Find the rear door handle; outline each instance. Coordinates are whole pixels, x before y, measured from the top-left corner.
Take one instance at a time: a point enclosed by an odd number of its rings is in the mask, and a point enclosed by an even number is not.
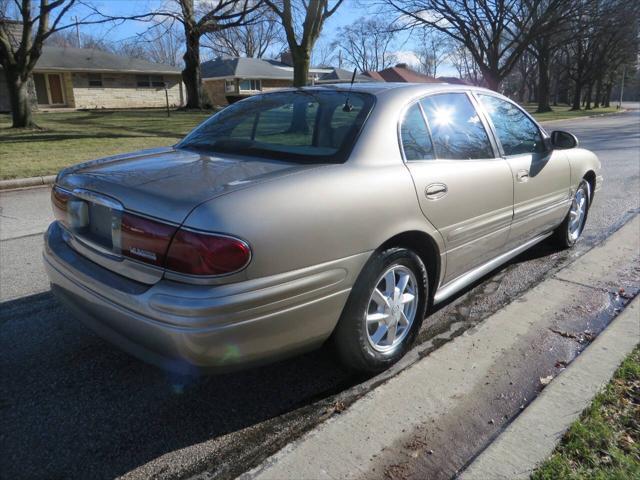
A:
[[[425,197],[431,200],[436,200],[443,197],[447,193],[448,189],[446,185],[442,183],[434,183],[427,186],[425,190]]]
[[[527,182],[529,179],[529,171],[527,170],[521,170],[517,172],[516,176],[516,180],[519,182]]]

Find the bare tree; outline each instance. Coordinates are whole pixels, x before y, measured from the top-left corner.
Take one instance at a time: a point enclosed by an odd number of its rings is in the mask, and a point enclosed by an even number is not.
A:
[[[69,48],[86,48],[110,52],[114,51],[114,45],[104,38],[100,38],[94,35],[83,32],[78,33],[74,30],[70,29],[69,30],[57,31],[50,36],[45,43],[46,46],[53,46]]]
[[[0,4],[0,64],[3,68],[9,92],[12,114],[12,124],[14,128],[29,128],[34,127],[28,91],[28,83],[36,63],[41,56],[44,43],[56,32],[60,32],[80,24],[94,24],[108,21],[91,15],[72,22],[68,21],[70,11],[77,4],[76,0],[41,0],[37,2],[30,0],[14,0],[12,12],[7,2]]]
[[[254,22],[257,14],[261,7],[261,0],[201,0],[197,2],[193,0],[169,0],[162,7],[134,17],[130,16],[119,16],[107,15],[95,9],[96,13],[105,18],[123,21],[134,19],[155,23],[150,29],[155,29],[160,23],[169,22],[172,26],[175,22],[182,27],[184,47],[182,78],[187,95],[186,108],[202,109],[204,102],[200,65],[200,45],[201,39],[205,34],[241,26]]]
[[[187,96],[186,108],[203,108],[203,98],[200,65],[200,40],[204,34],[237,27],[253,22],[252,16],[260,5],[253,0],[214,0],[210,2],[203,2],[199,4],[197,10],[193,0],[176,0],[180,8],[180,13],[164,12],[159,14],[172,18],[182,24],[185,44],[184,65],[182,76]]]
[[[320,39],[315,45],[312,54],[312,61],[314,65],[327,67],[337,63],[338,68],[343,68],[344,64],[344,57],[335,40],[333,41],[329,41]]]
[[[463,45],[454,43],[448,58],[451,63],[456,70],[459,77],[475,85],[480,85],[482,78],[481,72],[473,57],[467,48]]]
[[[203,47],[210,49],[217,56],[227,56],[261,58],[274,49],[280,49],[286,43],[283,30],[279,20],[271,10],[266,10],[257,22],[237,27],[214,31],[206,34],[206,42],[203,42]]]
[[[396,34],[395,31],[389,29],[389,23],[379,16],[369,18],[361,17],[350,25],[340,28],[334,43],[335,47],[341,49],[344,53],[344,57],[347,62],[361,71],[377,71],[388,67],[397,61],[392,49]]]
[[[572,0],[531,0],[525,3],[521,0],[484,0],[480,1],[458,0],[382,0],[401,15],[400,21],[408,22],[408,27],[422,25],[438,30],[466,47],[480,70],[487,87],[498,90],[501,82],[511,71],[534,37],[541,34],[547,29],[553,27],[547,19],[559,17],[559,13],[570,7]]]
[[[155,30],[150,30],[141,36],[140,40],[144,45],[144,50],[146,51],[148,59],[154,62],[173,66],[177,67],[182,65],[182,58],[184,54],[184,44],[182,35],[173,22],[166,25],[161,23]]]
[[[640,4],[623,0],[581,0],[581,10],[572,19],[570,37],[564,48],[567,60],[567,73],[573,84],[572,109],[579,110],[583,99],[586,108],[590,109],[594,90],[602,90],[608,73],[616,70],[622,64],[633,60],[638,51],[638,22],[628,19],[637,19],[640,14]]]
[[[264,0],[265,4],[279,17],[286,35],[288,46],[292,56],[294,69],[294,86],[299,87],[307,85],[311,56],[314,46],[322,30],[325,21],[334,14],[344,0],[335,0],[330,7],[329,0],[300,0],[296,2],[292,0]]]
[[[417,44],[415,53],[419,63],[417,68],[424,74],[435,78],[438,74],[438,69],[450,56],[454,47],[451,40],[445,35],[433,29],[423,28]]]

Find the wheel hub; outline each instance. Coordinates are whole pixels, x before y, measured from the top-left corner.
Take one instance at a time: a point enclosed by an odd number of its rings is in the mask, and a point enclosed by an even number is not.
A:
[[[372,347],[376,350],[383,353],[394,349],[408,334],[415,318],[418,303],[417,282],[413,273],[408,267],[397,265],[388,269],[379,279],[372,293],[365,318],[368,339]]]

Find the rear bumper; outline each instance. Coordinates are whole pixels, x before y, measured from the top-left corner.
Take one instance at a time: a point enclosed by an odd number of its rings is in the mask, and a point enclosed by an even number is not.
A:
[[[265,278],[217,286],[187,285],[163,279],[151,286],[141,284],[116,274],[91,262],[74,251],[62,238],[62,229],[54,222],[45,235],[44,262],[54,293],[73,314],[104,338],[143,360],[166,369],[186,373],[199,371],[221,371],[271,361],[319,346],[333,331],[355,279],[370,254],[365,253],[323,264]]]

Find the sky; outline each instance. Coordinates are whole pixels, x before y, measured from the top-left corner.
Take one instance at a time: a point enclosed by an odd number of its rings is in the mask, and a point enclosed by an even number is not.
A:
[[[323,28],[319,43],[332,41],[341,27],[351,24],[360,18],[376,13],[376,7],[373,0],[345,0],[333,16],[328,19]],[[120,41],[130,39],[135,39],[136,35],[143,33],[148,29],[148,23],[132,21],[128,21],[118,25],[107,24],[99,25],[84,25],[80,27],[81,32],[88,33],[101,38],[105,38],[111,41]],[[143,13],[163,4],[163,0],[94,0],[93,2],[99,10],[107,14],[125,16]],[[411,52],[413,46],[411,37],[409,33],[402,33],[396,43],[396,55],[399,62],[414,63],[415,58]],[[439,75],[455,75],[455,71],[451,65],[441,65]],[[76,15],[81,18],[89,12],[81,6],[70,15]]]

